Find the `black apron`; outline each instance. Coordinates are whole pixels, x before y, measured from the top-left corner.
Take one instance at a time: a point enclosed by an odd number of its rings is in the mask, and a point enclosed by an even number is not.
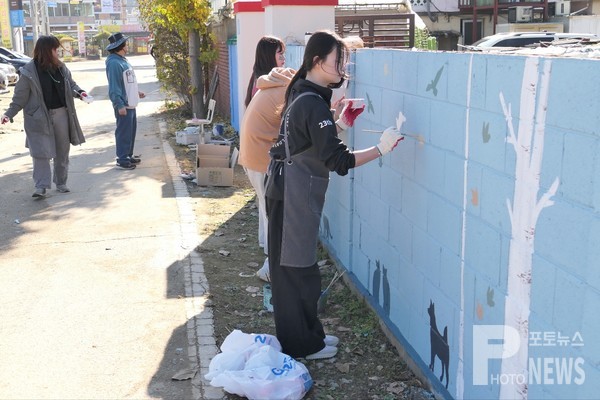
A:
[[[287,110],[284,119],[284,139],[286,154],[285,160],[271,160],[268,170],[266,184],[266,195],[271,198],[282,200],[285,204],[283,219],[281,246],[280,265],[295,267],[310,267],[317,262],[317,248],[320,222],[329,180],[329,171],[323,162],[319,159],[315,148],[311,147],[299,154],[291,155],[288,142],[288,127],[289,113],[294,103],[300,98],[306,95],[321,96],[312,92],[305,92],[296,97]]]

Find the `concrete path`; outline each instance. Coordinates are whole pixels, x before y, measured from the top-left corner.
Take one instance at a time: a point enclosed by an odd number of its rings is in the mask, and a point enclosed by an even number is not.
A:
[[[163,139],[164,124],[151,115],[165,102],[157,83],[152,59],[148,56],[131,57],[142,90],[149,94],[138,108],[138,135],[135,152],[143,157],[137,170],[125,171],[114,168],[114,117],[107,92],[103,61],[70,63],[74,79],[95,97],[94,104],[77,103],[78,114],[88,142],[71,150],[70,193],[60,194],[53,188],[46,199],[34,201],[31,158],[25,146],[21,112],[10,126],[0,126],[0,203],[0,399],[94,399],[149,398],[182,399],[222,398],[223,392],[206,385],[201,378],[217,350],[213,336],[210,310],[204,308],[204,296],[208,288],[200,257],[194,250],[200,242],[193,213],[171,149]],[[186,368],[201,369],[193,380],[175,381],[170,377]],[[10,101],[11,92],[0,97],[0,110],[5,110]]]

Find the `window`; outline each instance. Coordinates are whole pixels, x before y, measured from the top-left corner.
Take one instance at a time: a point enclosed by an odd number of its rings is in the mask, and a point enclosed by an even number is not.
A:
[[[78,3],[77,5],[70,4],[70,15],[73,16],[81,16],[81,7]]]
[[[55,16],[69,16],[69,4],[59,3],[56,8],[55,11]]]
[[[94,5],[90,3],[83,3],[81,4],[82,10],[82,15],[84,16],[93,17],[94,15]]]
[[[474,40],[473,33],[473,20],[462,19],[461,22],[461,32],[463,36],[464,42],[463,44],[468,45],[473,44]],[[478,19],[477,21],[476,32],[477,38],[483,38],[483,19]]]

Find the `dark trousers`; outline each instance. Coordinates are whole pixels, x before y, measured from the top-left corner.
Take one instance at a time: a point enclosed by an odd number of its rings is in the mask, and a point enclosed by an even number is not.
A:
[[[325,347],[324,341],[325,335],[323,327],[317,315],[317,305],[321,290],[321,278],[319,269],[317,264],[307,267],[300,268],[280,265],[280,259],[284,202],[266,197],[268,221],[268,252],[276,335],[282,347],[282,352],[296,358],[304,357],[317,352]]]
[[[118,163],[128,163],[133,154],[137,128],[137,124],[136,109],[127,109],[127,114],[123,116],[119,115],[117,110],[115,110],[116,126],[115,134],[116,144],[116,154]]]

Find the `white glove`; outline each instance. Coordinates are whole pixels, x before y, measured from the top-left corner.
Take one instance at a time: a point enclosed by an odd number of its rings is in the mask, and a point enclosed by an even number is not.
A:
[[[392,151],[396,146],[398,142],[404,139],[404,138],[396,128],[392,127],[387,127],[389,128],[385,129],[380,138],[380,142],[377,147],[381,155],[382,156]]]

